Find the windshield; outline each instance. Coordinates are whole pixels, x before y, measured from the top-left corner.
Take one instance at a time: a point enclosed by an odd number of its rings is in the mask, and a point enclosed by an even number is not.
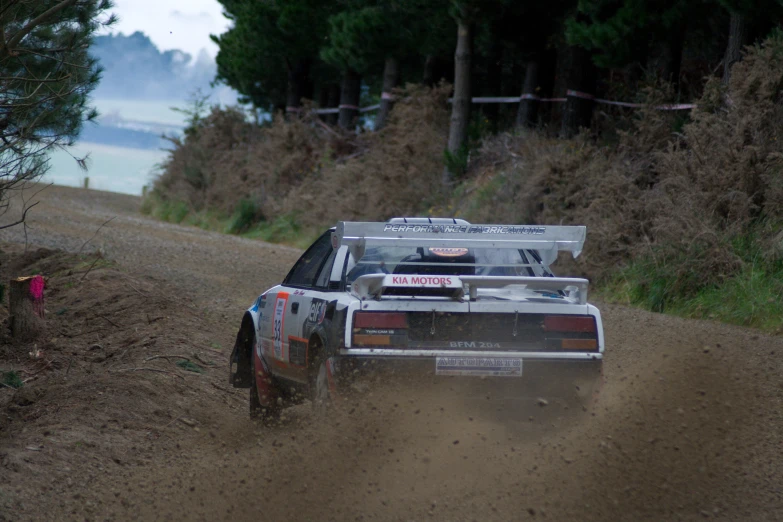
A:
[[[346,268],[346,283],[350,284],[360,276],[379,273],[388,274],[476,275],[489,276],[518,276],[547,277],[552,275],[548,268],[541,263],[541,258],[535,250],[488,248],[433,247],[404,247],[372,246],[368,245],[363,256],[358,262],[350,254]]]

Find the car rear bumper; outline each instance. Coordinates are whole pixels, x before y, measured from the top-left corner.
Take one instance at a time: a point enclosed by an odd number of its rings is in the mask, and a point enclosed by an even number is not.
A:
[[[394,374],[402,376],[428,376],[441,377],[436,370],[438,358],[514,358],[521,359],[521,371],[519,375],[471,375],[471,371],[458,375],[442,375],[446,378],[473,379],[479,378],[486,379],[522,382],[539,386],[553,381],[564,382],[573,382],[585,380],[593,380],[602,376],[603,358],[601,353],[505,352],[489,352],[444,350],[440,351],[426,351],[383,349],[342,349],[332,360],[336,374],[342,380],[366,374],[375,373]]]
[[[441,375],[436,372],[437,357],[471,356],[471,352],[460,352],[455,354],[453,350],[444,351],[441,356],[431,353],[414,355],[407,353],[402,355],[390,354],[390,350],[376,350],[371,354],[345,349],[332,358],[336,385],[335,392],[339,395],[349,395],[353,389],[368,389],[356,384],[368,377],[373,387],[383,384],[401,383],[404,387],[424,391],[429,386],[445,385],[451,393],[458,394],[466,399],[484,397],[489,393],[494,397],[499,397],[527,404],[531,399],[544,398],[548,401],[562,399],[571,405],[575,399],[584,406],[595,398],[603,383],[603,365],[602,354],[578,354],[542,353],[476,352],[482,357],[522,357],[521,374],[512,376],[476,375]]]
[[[524,360],[551,361],[591,361],[602,360],[604,354],[593,352],[556,352],[552,351],[532,352],[460,350],[447,349],[439,350],[428,350],[384,348],[344,348],[339,351],[340,358],[372,359],[398,359],[413,360],[418,359],[433,360],[439,357],[494,357],[498,358],[519,357]]]

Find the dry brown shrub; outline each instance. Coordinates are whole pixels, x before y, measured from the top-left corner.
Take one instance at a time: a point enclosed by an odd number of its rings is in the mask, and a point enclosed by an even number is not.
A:
[[[154,193],[163,199],[187,202],[193,210],[215,210],[223,214],[231,214],[242,200],[251,200],[258,209],[259,218],[277,216],[281,211],[281,204],[293,188],[299,185],[331,155],[333,150],[350,149],[348,136],[319,124],[317,117],[305,110],[302,117],[285,118],[281,115],[275,115],[273,121],[260,127],[248,121],[244,113],[237,109],[215,110],[181,142],[175,142],[175,147],[164,166],[164,171],[154,185]]]
[[[384,220],[394,216],[410,216],[441,202],[445,198],[439,182],[443,167],[442,157],[446,139],[449,117],[446,100],[451,86],[442,85],[432,89],[416,85],[409,85],[397,93],[400,99],[393,108],[387,125],[378,132],[361,134],[356,140],[356,151],[314,171],[301,183],[292,189],[282,206],[283,213],[297,213],[300,223],[311,226],[332,224],[339,220]]]
[[[327,226],[339,220],[380,220],[396,215],[411,215],[444,199],[439,185],[448,119],[446,99],[451,86],[442,85],[433,89],[410,85],[398,92],[400,99],[391,112],[387,126],[379,132],[353,136],[324,124],[304,107],[300,117],[287,118],[277,115],[271,123],[259,127],[249,122],[240,110],[215,110],[181,142],[175,142],[175,147],[154,187],[155,195],[165,200],[187,202],[193,210],[213,209],[225,215],[232,214],[242,200],[251,200],[258,210],[258,219],[274,220],[278,216],[293,215],[298,223],[305,226]]]
[[[763,241],[768,255],[780,255],[781,227],[783,220],[783,144],[780,137],[783,108],[780,98],[783,87],[783,37],[776,35],[760,46],[748,49],[745,59],[735,66],[727,92],[714,79],[708,82],[698,108],[679,134],[674,131],[672,115],[653,108],[669,94],[653,89],[646,92],[648,105],[637,114],[632,131],[623,133],[617,145],[599,146],[585,134],[568,141],[547,139],[535,133],[499,136],[485,144],[480,154],[493,158],[493,163],[479,162],[472,166],[471,178],[455,200],[458,211],[473,221],[588,225],[588,238],[582,271],[596,279],[613,272],[616,266],[645,255],[695,288],[719,282],[735,273],[742,265],[741,256],[730,245],[734,239],[753,233]]]

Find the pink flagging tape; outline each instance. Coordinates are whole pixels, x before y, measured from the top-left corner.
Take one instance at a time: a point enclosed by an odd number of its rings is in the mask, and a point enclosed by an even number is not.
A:
[[[663,104],[654,106],[654,109],[659,110],[692,110],[698,106],[695,104]],[[595,103],[632,108],[643,108],[645,104],[613,101],[602,99],[595,99]]]
[[[568,97],[574,97],[589,100],[594,100],[595,96],[591,94],[569,89],[566,93],[567,98]]]
[[[520,97],[519,96],[515,97],[472,97],[472,103],[517,103],[520,101]]]
[[[571,97],[592,100],[596,103],[629,108],[642,108],[644,104],[617,101],[595,98],[593,95],[573,90],[567,90],[567,97],[559,98],[540,98],[534,94],[523,94],[517,97],[474,97],[471,99],[472,103],[518,103],[523,100],[532,100],[547,103],[564,103],[568,101],[568,97]],[[340,109],[348,109],[357,110],[362,113],[379,109],[381,105],[377,104],[361,108],[354,105],[342,104],[337,108],[316,109],[311,112],[318,114],[331,114],[338,113]],[[655,106],[655,110],[690,110],[696,108],[696,104],[664,104]],[[382,93],[381,98],[392,100],[397,98],[389,93]],[[452,103],[454,98],[449,98],[447,102]]]
[[[596,103],[609,105],[625,107],[630,108],[640,108],[644,105],[641,104],[625,102],[620,102],[601,99],[596,98],[595,101]]]
[[[371,105],[371,106],[361,108],[357,106],[353,105],[342,104],[337,108],[328,108],[316,109],[312,110],[312,113],[319,114],[335,114],[339,113],[340,109],[346,109],[357,110],[362,113],[380,109],[380,104]]]
[[[312,111],[316,114],[335,114],[339,113],[339,108],[325,108],[323,109],[317,109]]]
[[[301,108],[299,107],[287,106],[285,110],[287,111],[285,112],[300,112],[301,110]]]
[[[663,105],[659,105],[654,108],[661,110],[689,110],[697,108],[697,104],[665,104]]]

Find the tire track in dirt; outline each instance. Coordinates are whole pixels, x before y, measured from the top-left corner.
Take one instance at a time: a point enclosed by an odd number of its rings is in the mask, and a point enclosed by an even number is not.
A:
[[[783,520],[783,339],[746,329],[702,321],[685,320],[612,305],[603,307],[607,341],[604,385],[597,407],[589,413],[565,411],[555,404],[539,409],[534,400],[522,401],[514,417],[496,415],[497,401],[470,407],[443,394],[429,394],[413,388],[375,390],[358,404],[348,404],[329,420],[316,418],[305,405],[293,409],[282,426],[267,428],[249,422],[243,403],[213,401],[197,389],[178,398],[204,429],[170,432],[168,442],[144,448],[144,466],[129,467],[80,495],[100,506],[94,518],[169,520],[753,520]],[[128,270],[165,279],[178,292],[199,304],[211,331],[230,346],[243,309],[260,290],[280,280],[298,254],[296,250],[147,220],[136,214],[137,198],[55,187],[36,210],[28,240],[35,244],[75,250],[110,216],[119,216],[93,241]],[[66,518],[84,518],[82,510],[59,512],[55,502],[52,511]],[[0,240],[24,240],[20,230],[3,231]]]

